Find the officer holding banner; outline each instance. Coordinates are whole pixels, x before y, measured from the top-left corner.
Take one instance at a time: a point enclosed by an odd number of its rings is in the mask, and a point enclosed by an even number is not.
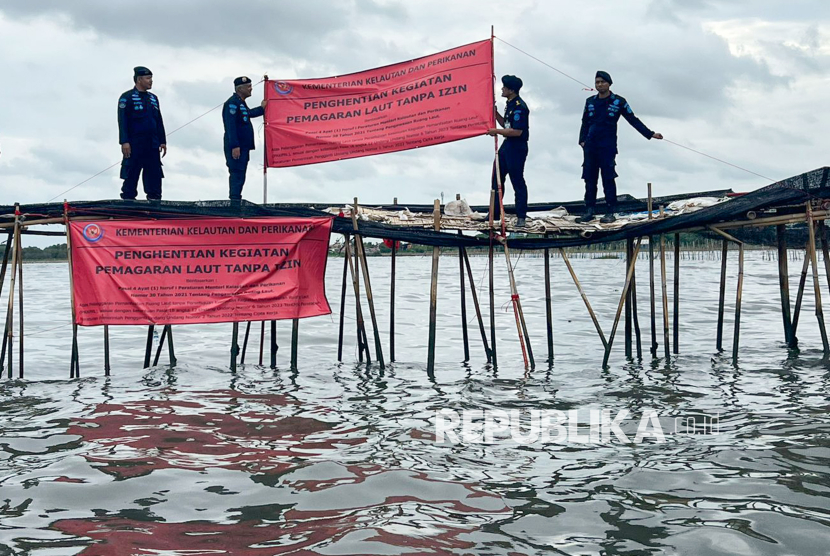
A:
[[[242,190],[245,182],[247,167],[250,157],[250,151],[255,149],[253,125],[250,118],[263,116],[267,101],[263,99],[261,106],[249,109],[245,100],[251,96],[253,86],[249,78],[244,76],[234,79],[235,92],[224,104],[222,113],[224,128],[224,152],[229,172],[229,198],[233,201],[240,201],[242,197]]]
[[[515,203],[517,219],[516,226],[521,227],[526,225],[528,192],[523,173],[528,151],[529,127],[529,109],[526,104],[518,95],[523,83],[521,79],[512,75],[506,75],[501,78],[503,84],[501,96],[507,99],[507,103],[504,116],[496,112],[495,116],[498,123],[503,129],[490,129],[487,133],[492,136],[501,135],[506,137],[498,151],[498,161],[500,182],[503,188],[505,178],[509,175],[515,194]],[[495,165],[492,180],[492,189],[497,190],[498,184]],[[500,216],[500,207],[497,199],[495,206],[493,218],[497,220]]]

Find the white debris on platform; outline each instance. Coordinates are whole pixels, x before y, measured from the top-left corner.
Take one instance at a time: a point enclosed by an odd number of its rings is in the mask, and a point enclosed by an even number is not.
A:
[[[629,224],[641,222],[649,217],[647,212],[617,214],[617,219],[614,223],[604,224],[600,223],[600,216],[587,223],[578,223],[574,221],[581,214],[569,214],[566,208],[560,207],[550,210],[530,213],[527,218],[527,226],[520,228],[515,227],[516,219],[514,215],[507,215],[507,228],[512,231],[539,234],[547,232],[562,232],[589,233],[593,231],[607,231],[616,230]],[[382,223],[390,225],[431,229],[435,226],[432,213],[412,212],[404,206],[399,210],[387,210],[365,206],[358,206],[358,220]],[[441,229],[451,230],[486,231],[490,228],[487,214],[473,211],[465,200],[456,200],[446,203],[441,219]],[[700,197],[675,201],[664,208],[664,218],[696,211],[727,200],[710,197]],[[352,206],[326,208],[325,212],[350,218],[352,214]],[[653,219],[662,218],[656,209],[652,214]]]

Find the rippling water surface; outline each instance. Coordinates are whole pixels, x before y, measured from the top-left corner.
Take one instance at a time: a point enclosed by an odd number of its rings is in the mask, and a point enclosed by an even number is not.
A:
[[[353,299],[347,301],[347,344],[343,364],[335,362],[342,259],[329,260],[328,292],[334,315],[301,321],[298,370],[289,369],[290,324],[279,323],[278,368],[258,367],[259,327],[255,326],[245,365],[229,371],[230,324],[174,327],[177,367],[167,367],[166,349],[159,366],[142,370],[146,328],[111,328],[112,377],[104,378],[102,329],[80,329],[81,379],[69,380],[70,322],[67,268],[59,263],[25,266],[26,379],[0,382],[0,554],[64,555],[477,554],[827,554],[830,550],[830,458],[827,360],[823,359],[809,280],[799,328],[800,353],[784,347],[775,262],[753,252],[747,255],[739,361],[715,351],[719,260],[682,260],[680,356],[628,361],[619,335],[608,368],[601,368],[602,345],[561,260],[553,260],[555,363],[546,364],[543,259],[524,256],[515,267],[538,366],[526,373],[511,311],[503,260],[498,259],[498,370],[486,364],[470,299],[468,303],[471,361],[463,364],[457,258],[441,258],[437,362],[434,379],[426,374],[430,258],[398,258],[396,362],[384,368],[356,364]],[[635,417],[654,409],[665,429],[665,442],[584,444],[548,442],[436,443],[434,421],[438,410],[575,410],[585,426],[591,409],[627,410]],[[574,266],[607,334],[610,330],[624,277],[624,263],[617,259],[573,259]],[[388,360],[389,258],[369,260],[383,343]],[[693,414],[718,415],[720,428],[703,435],[677,434],[670,423]],[[647,264],[638,265],[641,325],[648,354]],[[731,346],[736,260],[730,260],[725,346]],[[486,302],[486,258],[471,259],[482,302]],[[791,283],[796,284],[801,261],[793,261]]]

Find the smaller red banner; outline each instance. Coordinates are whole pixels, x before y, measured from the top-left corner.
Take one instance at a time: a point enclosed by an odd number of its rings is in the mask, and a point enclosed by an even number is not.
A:
[[[205,218],[176,220],[71,222],[70,229],[75,322],[80,325],[182,324],[292,319],[331,313],[325,294],[324,280],[332,218],[289,218],[233,219]]]

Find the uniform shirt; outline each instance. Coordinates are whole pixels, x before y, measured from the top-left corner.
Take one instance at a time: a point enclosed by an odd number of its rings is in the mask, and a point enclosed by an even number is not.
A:
[[[530,110],[522,99],[518,95],[507,102],[504,118],[504,127],[508,129],[518,129],[522,130],[522,135],[515,137],[506,137],[503,144],[514,143],[527,143],[529,139],[529,116]]]
[[[649,140],[655,134],[649,129],[636,117],[627,101],[621,96],[612,93],[605,99],[595,95],[586,100],[579,137],[579,143],[584,143],[588,146],[611,147],[616,147],[617,141],[617,123],[621,115],[640,133]]]
[[[159,104],[158,97],[151,92],[147,91],[141,92],[134,88],[120,95],[118,106],[119,144],[149,142],[156,146],[166,143],[166,135]]]
[[[244,150],[255,150],[253,125],[249,119],[264,115],[264,108],[260,106],[249,109],[245,101],[235,92],[224,104],[222,114],[224,126],[224,144],[227,149],[233,149],[238,147]]]

